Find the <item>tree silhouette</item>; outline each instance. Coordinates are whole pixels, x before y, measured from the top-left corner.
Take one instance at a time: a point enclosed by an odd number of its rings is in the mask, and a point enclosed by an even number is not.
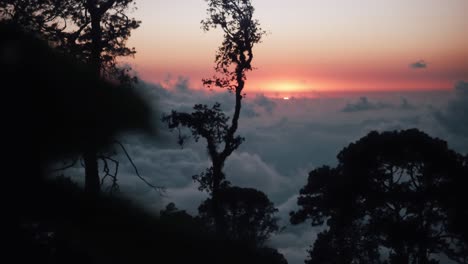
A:
[[[72,55],[91,66],[96,76],[117,81],[122,85],[129,85],[137,79],[130,76],[128,67],[118,68],[116,58],[120,56],[129,56],[135,54],[135,49],[126,47],[126,42],[132,30],[138,28],[140,22],[128,17],[126,13],[135,1],[131,0],[66,0],[62,1],[52,0],[41,1],[33,0],[7,0],[0,3],[0,19],[19,25],[30,31],[38,33],[55,47]],[[87,144],[88,148],[83,154],[85,169],[85,189],[92,194],[99,193],[101,182],[98,167],[98,159],[103,158],[107,168],[107,161],[105,155],[98,155],[95,145],[97,144],[96,139],[90,136],[89,140],[95,144]]]
[[[95,204],[95,200],[84,203],[85,197],[80,197],[80,202],[75,199],[76,189],[72,191],[68,188],[69,183],[51,184],[48,172],[51,164],[63,158],[71,158],[83,152],[91,136],[96,137],[99,150],[104,150],[113,142],[113,138],[120,132],[134,130],[152,132],[152,109],[137,91],[116,85],[97,77],[86,64],[49,47],[46,42],[10,23],[0,22],[0,77],[3,83],[3,95],[5,99],[2,105],[2,119],[6,134],[3,147],[5,165],[3,184],[10,187],[3,189],[3,195],[9,199],[4,203],[2,216],[6,222],[2,239],[10,246],[5,253],[14,255],[16,263],[28,263],[38,255],[40,263],[59,247],[66,247],[66,242],[55,239],[56,231],[70,225],[86,225],[84,218],[91,219],[94,212],[86,211]],[[55,263],[79,261],[74,258],[73,261],[60,261]],[[64,236],[71,242],[73,236]],[[15,104],[6,104],[6,100]],[[93,228],[85,231],[92,232]]]
[[[130,56],[135,54],[135,49],[126,47],[126,41],[130,37],[131,31],[139,27],[140,22],[130,17],[126,14],[135,4],[133,0],[45,0],[41,1],[35,0],[5,0],[0,3],[0,20],[16,24],[28,31],[38,33],[54,47],[65,51],[82,61],[93,64],[100,76],[125,82],[136,81],[128,75],[124,76],[130,69],[117,67],[116,58],[122,56]]]
[[[451,252],[451,258],[456,260],[461,263],[468,263],[468,227],[466,224],[468,221],[468,204],[464,201],[468,201],[468,192],[466,191],[468,184],[468,161],[468,155],[465,155],[463,163],[464,163],[464,172],[454,179],[445,183],[444,186],[446,194],[443,198],[443,204],[448,210],[448,218],[447,223],[449,232],[458,234],[460,239],[454,240],[451,241],[453,246]]]
[[[319,248],[327,247],[331,250],[350,248],[349,254],[343,254],[349,260],[367,258],[366,263],[381,259],[376,255],[383,248],[389,250],[389,263],[434,263],[436,254],[444,254],[454,260],[465,262],[467,256],[463,251],[466,247],[466,241],[460,234],[451,229],[450,222],[455,220],[451,213],[455,197],[461,197],[452,192],[456,190],[453,184],[463,182],[466,189],[466,166],[463,156],[449,149],[445,141],[432,138],[426,134],[415,129],[410,130],[378,133],[373,131],[363,138],[343,149],[338,155],[339,164],[336,168],[322,167],[310,172],[307,184],[301,189],[298,204],[302,209],[291,213],[291,223],[296,224],[311,218],[313,225],[320,225],[326,222],[330,229],[321,235],[310,255],[310,263],[321,255]]]
[[[202,190],[208,191],[211,195],[215,225],[217,231],[221,236],[225,231],[226,227],[219,199],[221,190],[229,184],[224,175],[223,170],[226,159],[237,149],[244,139],[236,134],[241,107],[241,102],[244,96],[243,91],[246,79],[246,72],[252,70],[253,50],[254,45],[259,43],[265,32],[261,29],[257,20],[253,19],[254,8],[249,0],[206,0],[208,4],[208,18],[201,22],[204,30],[208,31],[219,27],[223,30],[224,36],[223,42],[216,53],[215,68],[217,75],[209,79],[203,79],[204,85],[211,89],[216,87],[225,89],[235,94],[235,106],[232,118],[227,117],[222,111],[218,102],[212,108],[205,105],[195,105],[193,113],[186,113],[174,111],[169,115],[163,117],[163,121],[167,123],[169,128],[173,129],[181,127],[188,127],[196,141],[201,137],[206,140],[208,153],[212,162],[212,166],[202,173],[193,178],[200,183]],[[185,137],[179,134],[179,143],[183,143]]]
[[[278,231],[277,219],[273,215],[278,211],[273,204],[263,192],[251,188],[227,187],[220,193],[219,200],[220,206],[224,216],[227,226],[227,234],[229,238],[236,240],[244,241],[255,246],[262,246],[266,240],[270,237],[271,233]],[[214,226],[214,215],[212,202],[213,198],[208,198],[199,206],[199,213],[202,220],[210,226]]]
[[[0,32],[2,37],[0,41],[0,70],[1,78],[4,83],[3,90],[5,98],[12,102],[18,102],[18,106],[14,107],[5,103],[5,126],[15,133],[9,135],[19,140],[13,143],[19,144],[18,150],[31,150],[24,154],[33,153],[38,162],[60,157],[73,157],[79,152],[86,148],[90,137],[96,137],[99,149],[104,151],[118,133],[127,130],[136,129],[150,132],[154,129],[151,124],[152,110],[147,101],[134,89],[128,89],[97,77],[87,64],[79,61],[70,56],[49,47],[46,42],[26,32],[22,28],[9,23],[0,23]]]
[[[343,228],[341,227],[331,228],[318,234],[317,238],[313,246],[309,251],[309,258],[304,262],[307,264],[343,263],[380,263],[378,249],[375,245],[375,238],[370,234],[363,234],[360,229],[352,225],[348,225]]]
[[[131,31],[139,26],[139,22],[129,18],[125,13],[129,6],[134,0],[86,0],[83,4],[79,5],[72,17],[77,23],[79,30],[74,32],[72,37],[67,37],[65,44],[72,52],[86,61],[94,68],[95,73],[99,76],[112,75],[116,76],[119,81],[127,81],[128,79],[126,74],[116,68],[115,58],[118,56],[127,56],[135,53],[134,49],[131,50],[125,46],[126,41],[129,36]],[[100,188],[100,181],[97,160],[98,159],[96,150],[92,146],[84,152],[83,157],[85,165],[85,188],[90,193],[94,194],[99,192]],[[83,51],[79,53],[74,52],[78,48]]]
[[[65,0],[61,1],[55,0],[5,0],[0,2],[0,21],[7,21],[20,26],[27,31],[35,33],[40,33],[42,37],[50,41],[56,39],[58,33],[67,30],[66,18],[68,20],[71,5],[75,2],[78,3],[78,1],[72,0]]]

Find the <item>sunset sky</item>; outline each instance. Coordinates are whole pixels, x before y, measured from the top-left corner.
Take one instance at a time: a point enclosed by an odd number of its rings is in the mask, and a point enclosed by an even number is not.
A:
[[[255,58],[253,64],[258,69],[248,74],[247,90],[267,93],[303,93],[339,90],[351,91],[374,90],[451,89],[456,81],[468,78],[468,0],[329,0],[325,1],[311,0],[254,0],[255,16],[269,33],[254,49]],[[203,33],[199,22],[206,17],[206,3],[202,0],[138,0],[138,10],[132,14],[143,23],[133,34],[128,44],[137,48],[137,55],[130,61],[142,79],[150,82],[161,83],[181,77],[188,78],[192,87],[201,87],[201,78],[211,76],[215,50],[221,42],[222,34],[220,30]]]

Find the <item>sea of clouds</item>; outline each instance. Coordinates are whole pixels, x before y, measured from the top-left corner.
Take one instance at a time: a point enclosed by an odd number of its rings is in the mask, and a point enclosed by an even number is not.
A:
[[[309,223],[291,227],[288,217],[290,211],[295,209],[298,192],[306,182],[309,171],[321,165],[336,165],[336,156],[342,148],[364,136],[372,130],[380,131],[419,128],[434,137],[438,137],[448,141],[449,147],[464,154],[468,153],[468,83],[460,81],[449,91],[391,92],[356,93],[340,94],[314,93],[313,97],[284,99],[280,98],[269,98],[262,94],[248,94],[243,101],[239,132],[246,140],[227,160],[224,171],[233,185],[256,188],[266,193],[279,210],[280,223],[285,229],[271,238],[268,244],[280,250],[291,264],[303,263],[309,248],[322,228],[311,227]],[[204,141],[196,142],[189,140],[182,148],[177,143],[177,133],[169,131],[160,120],[162,115],[172,110],[191,111],[194,104],[213,105],[217,101],[227,113],[232,113],[234,105],[234,95],[224,91],[212,92],[189,87],[187,79],[181,78],[174,81],[161,84],[140,83],[138,87],[153,104],[158,137],[150,138],[140,135],[122,136],[122,140],[143,178],[154,184],[164,186],[168,189],[163,196],[146,185],[136,177],[130,162],[121,154],[116,157],[120,162],[118,179],[121,191],[150,210],[157,212],[171,201],[178,207],[196,216],[198,206],[208,195],[198,190],[197,184],[193,182],[192,176],[201,172],[210,165]],[[70,172],[82,173],[76,168]]]

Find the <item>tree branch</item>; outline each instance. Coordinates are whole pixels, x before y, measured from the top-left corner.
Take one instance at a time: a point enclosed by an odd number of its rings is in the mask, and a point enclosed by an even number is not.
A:
[[[166,191],[165,187],[161,186],[157,186],[152,184],[146,180],[146,179],[141,176],[137,168],[126,149],[122,143],[120,141],[116,140],[115,139],[115,143],[120,146],[127,158],[131,164],[134,170],[137,177],[141,180],[147,185],[158,192],[163,196]]]

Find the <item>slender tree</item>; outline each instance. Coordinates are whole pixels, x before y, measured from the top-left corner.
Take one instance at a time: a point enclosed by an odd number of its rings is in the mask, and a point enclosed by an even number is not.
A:
[[[130,35],[131,30],[135,29],[139,26],[139,22],[128,17],[125,12],[134,0],[86,0],[79,11],[74,14],[73,19],[79,26],[79,31],[74,32],[73,39],[67,39],[67,43],[72,49],[78,46],[87,48],[80,55],[89,62],[97,75],[101,76],[110,77],[114,74],[119,71],[116,67],[116,56],[124,56],[133,55],[136,50],[125,47],[126,41]],[[85,166],[85,189],[94,194],[98,193],[100,189],[100,180],[98,168],[98,159],[96,150],[91,143],[89,148],[83,155]],[[122,81],[125,74],[114,76]]]
[[[252,70],[253,50],[254,45],[260,42],[262,37],[266,33],[260,28],[258,20],[253,19],[254,8],[250,0],[205,0],[208,4],[207,14],[208,18],[200,23],[205,31],[212,29],[221,28],[224,34],[223,42],[216,53],[215,62],[215,70],[217,74],[213,78],[203,79],[204,85],[211,89],[216,87],[226,89],[235,95],[235,106],[232,118],[227,117],[222,111],[218,102],[212,108],[205,105],[195,105],[193,113],[183,113],[174,111],[163,119],[172,130],[181,126],[189,128],[196,141],[201,137],[206,140],[208,153],[212,162],[212,166],[202,173],[194,177],[200,184],[200,189],[208,191],[211,195],[216,229],[219,234],[224,234],[226,228],[222,210],[219,201],[220,190],[229,185],[223,172],[225,162],[232,152],[237,149],[244,139],[236,134],[238,126],[242,100],[244,96],[243,90],[245,86],[246,72]],[[184,138],[180,137],[179,143],[183,143]]]

